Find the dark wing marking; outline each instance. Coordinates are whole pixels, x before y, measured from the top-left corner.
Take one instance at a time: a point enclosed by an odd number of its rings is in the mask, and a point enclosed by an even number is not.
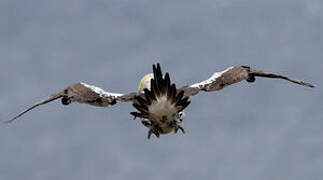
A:
[[[102,107],[107,107],[116,104],[118,100],[119,101],[123,102],[132,101],[137,94],[138,93],[120,94],[119,94],[107,92],[98,87],[93,86],[83,83],[77,83],[69,86],[63,90],[38,103],[30,107],[24,111],[16,115],[16,116],[9,120],[5,121],[5,123],[10,123],[12,122],[27,112],[41,105],[46,104],[57,99],[62,98],[61,100],[64,105],[67,105],[74,101],[80,103],[84,103],[95,106]]]
[[[183,97],[184,92],[182,91],[177,91],[176,85],[171,83],[169,75],[169,73],[166,73],[164,77],[163,76],[160,65],[161,64],[157,63],[157,66],[153,65],[153,71],[154,77],[151,81],[151,87],[149,91],[146,87],[144,90],[144,93],[140,95],[135,96],[135,101],[133,101],[133,105],[137,110],[139,112],[131,112],[130,114],[134,116],[136,119],[136,117],[145,118],[149,118],[149,106],[150,106],[154,103],[158,103],[159,99],[165,98],[176,108],[177,112],[179,112],[185,109],[190,103],[190,102],[187,97]]]
[[[238,66],[234,67],[231,67],[221,72],[217,72],[215,73],[208,79],[199,83],[194,84],[190,86],[185,86],[179,89],[185,91],[184,96],[191,96],[195,95],[200,91],[215,91],[220,90],[229,85],[245,80],[248,82],[254,82],[256,77],[274,78],[283,79],[297,84],[314,88],[315,86],[307,82],[302,81],[286,77],[281,75],[270,73],[262,72],[264,71],[250,69],[250,67],[244,66]]]

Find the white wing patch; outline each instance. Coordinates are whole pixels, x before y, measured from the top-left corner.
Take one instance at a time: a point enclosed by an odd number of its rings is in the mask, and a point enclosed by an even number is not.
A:
[[[98,94],[101,96],[99,97],[119,97],[123,95],[123,94],[116,93],[112,93],[105,91],[99,87],[94,86],[86,84],[86,83],[81,82],[79,83],[86,87],[92,90]]]
[[[213,82],[218,78],[221,76],[222,76],[222,74],[232,69],[233,67],[234,66],[230,67],[225,70],[220,72],[216,72],[208,79],[204,81],[197,83],[194,84],[189,87],[195,88],[199,88],[203,87],[207,84],[211,84]]]

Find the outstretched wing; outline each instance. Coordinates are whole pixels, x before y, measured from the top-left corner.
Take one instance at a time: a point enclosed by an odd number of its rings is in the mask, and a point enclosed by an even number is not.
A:
[[[188,96],[192,96],[197,94],[200,91],[215,91],[220,90],[229,85],[245,80],[248,82],[254,82],[256,77],[274,78],[283,79],[297,84],[314,88],[315,86],[307,82],[302,81],[286,77],[281,75],[270,73],[262,72],[264,71],[250,69],[250,67],[244,66],[234,66],[236,67],[231,67],[221,72],[217,72],[213,74],[210,78],[206,80],[189,86],[185,86],[179,89],[185,91],[184,95],[188,97]]]
[[[137,94],[138,93],[120,94],[107,92],[100,88],[95,86],[89,85],[85,83],[77,83],[71,85],[59,92],[52,95],[48,98],[39,102],[39,103],[35,104],[24,111],[18,114],[14,117],[11,119],[7,121],[5,121],[5,123],[9,123],[15,120],[27,112],[41,105],[46,104],[57,99],[61,98],[61,100],[62,104],[67,105],[71,103],[72,102],[84,103],[95,106],[102,107],[107,107],[116,104],[118,100],[119,101],[123,102],[132,101]]]

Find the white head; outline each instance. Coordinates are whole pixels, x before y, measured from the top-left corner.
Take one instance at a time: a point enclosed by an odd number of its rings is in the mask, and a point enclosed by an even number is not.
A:
[[[151,88],[151,79],[155,78],[154,77],[153,73],[148,73],[150,74],[147,74],[141,79],[138,89],[139,92],[143,92],[146,87],[149,91]]]

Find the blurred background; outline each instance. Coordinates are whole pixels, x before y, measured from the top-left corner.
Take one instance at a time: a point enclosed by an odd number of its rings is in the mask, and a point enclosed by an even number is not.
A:
[[[200,94],[192,98],[192,103],[186,110],[186,118],[183,124],[187,134],[172,134],[147,140],[147,129],[138,121],[133,121],[129,113],[134,109],[129,103],[121,103],[109,108],[98,108],[75,103],[65,107],[58,101],[42,106],[23,116],[11,125],[0,125],[0,180],[48,180],[67,179],[71,180],[106,179],[152,179],[156,180],[173,179],[211,179],[234,180],[238,179],[259,180],[320,180],[323,175],[323,97],[322,93],[323,45],[323,2],[319,0],[205,0],[201,1],[179,0],[152,1],[146,0],[28,0],[0,0],[0,121],[7,120],[26,108],[73,83],[81,81],[101,87],[111,92],[122,93],[137,91],[139,81],[143,75],[152,71],[152,64],[160,62],[163,70],[169,72],[173,81],[179,86],[203,81],[216,71],[221,71],[232,65],[245,65],[311,82],[318,86],[314,90],[283,81],[264,79],[259,79],[253,84],[242,82],[217,92]]]

